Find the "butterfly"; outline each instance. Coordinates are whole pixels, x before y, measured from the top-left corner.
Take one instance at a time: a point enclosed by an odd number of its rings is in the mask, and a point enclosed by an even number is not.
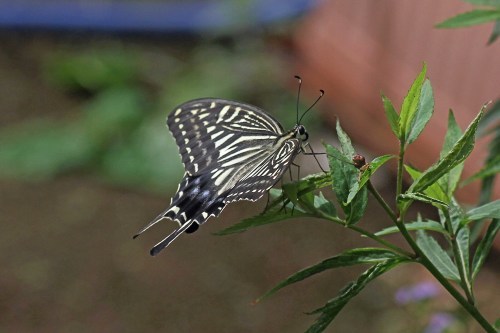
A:
[[[297,123],[291,130],[285,131],[280,123],[264,110],[252,105],[229,100],[212,98],[190,100],[178,106],[167,116],[167,125],[178,146],[180,155],[185,169],[185,173],[169,207],[137,233],[135,238],[160,221],[167,218],[178,223],[179,227],[152,248],[150,254],[154,256],[169,245],[183,232],[190,233],[194,232],[212,216],[218,216],[228,203],[242,200],[257,201],[272,187],[276,184],[298,154],[305,151],[308,134],[304,126],[299,123],[303,116],[319,99],[303,114],[299,121],[297,112]]]

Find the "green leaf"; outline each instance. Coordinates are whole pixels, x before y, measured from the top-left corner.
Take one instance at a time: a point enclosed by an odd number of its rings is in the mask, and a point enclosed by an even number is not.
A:
[[[462,135],[462,132],[455,119],[453,112],[450,109],[448,117],[448,126],[444,144],[440,154],[440,158],[443,158],[446,154],[450,152],[454,145],[455,145]],[[455,167],[442,177],[440,178],[439,183],[441,187],[446,193],[449,199],[451,198],[457,186],[460,179],[463,168],[463,161]]]
[[[347,201],[351,190],[358,187],[358,177],[359,171],[351,162],[347,163],[345,160],[346,155],[340,152],[334,147],[329,145],[325,145],[326,150],[329,158],[330,166],[330,171],[333,184],[333,188],[340,206],[345,214],[346,223],[353,224],[359,221],[363,215],[366,209],[368,198],[368,192],[366,187],[362,187],[348,204]],[[349,144],[344,143],[344,149],[350,151]],[[344,155],[341,159],[340,155]]]
[[[500,20],[500,10],[495,10],[478,9],[463,13],[448,19],[436,25],[437,28],[453,28],[466,27],[481,24],[493,21]]]
[[[449,230],[449,233],[455,234],[463,224],[466,219],[465,214],[462,208],[454,197],[450,201],[447,207],[440,208],[440,210],[438,211],[442,225],[446,227],[446,221],[449,217],[451,224],[452,230]]]
[[[336,126],[336,130],[339,141],[341,146],[341,150],[344,156],[348,157],[351,160],[354,155],[355,155],[355,151],[353,146],[351,140],[347,134],[345,133],[340,124],[340,122],[337,118]]]
[[[299,180],[299,182],[304,182],[308,184],[308,185],[304,190],[310,191],[327,187],[332,185],[332,180],[330,175],[323,172],[319,172],[321,173],[312,174],[305,177]]]
[[[350,283],[340,291],[337,297],[329,301],[322,307],[311,312],[311,314],[321,313],[315,322],[305,333],[318,333],[323,332],[330,323],[334,320],[337,315],[350,300],[365,288],[367,284],[379,276],[400,264],[409,260],[401,258],[396,258],[394,259],[389,259],[382,262],[378,263],[371,267],[359,276],[357,280]]]
[[[425,79],[427,67],[425,63],[424,64],[422,70],[417,77],[413,83],[408,93],[404,99],[399,117],[399,126],[400,139],[402,143],[406,145],[408,143],[408,139],[410,135],[415,116],[417,112],[419,107],[422,88]]]
[[[500,329],[500,318],[497,318],[495,321],[494,325],[495,329]]]
[[[295,182],[283,184],[282,188],[286,196],[294,205],[302,207],[307,211],[314,211],[314,196],[312,192],[309,188],[307,183],[299,181],[300,182]]]
[[[421,193],[411,193],[407,194],[402,194],[398,196],[397,200],[400,201],[406,201],[415,200],[426,203],[430,204],[439,208],[444,207],[448,207],[447,203],[443,201],[434,198]]]
[[[356,248],[344,252],[333,257],[329,258],[302,270],[298,271],[279,283],[274,287],[256,300],[258,302],[272,295],[281,289],[289,285],[303,280],[311,276],[322,272],[329,269],[351,266],[361,264],[373,264],[383,262],[389,259],[401,258],[400,256],[389,250],[380,248]]]
[[[328,219],[337,218],[337,214],[336,209],[332,202],[328,201],[323,195],[321,191],[319,194],[314,197],[314,208],[321,213],[322,216],[328,218]]]
[[[447,235],[447,231],[442,227],[442,225],[438,222],[430,220],[420,221],[410,222],[405,224],[406,229],[410,231],[421,230],[435,231]],[[398,233],[399,229],[395,226],[391,226],[375,233],[376,236],[384,236],[389,234]]]
[[[479,179],[483,179],[488,177],[495,176],[500,173],[500,155],[497,155],[487,162],[485,166],[478,172],[462,182],[460,186],[464,186],[470,183],[475,180]]]
[[[500,229],[500,219],[493,219],[477,248],[473,259],[472,268],[472,280],[476,277],[480,270],[485,260],[488,255],[493,244],[493,242],[497,234]]]
[[[429,80],[425,80],[422,86],[420,94],[418,101],[418,106],[407,133],[408,133],[407,142],[409,144],[415,141],[418,137],[430,119],[433,113],[434,109],[434,99],[433,92],[431,84]]]
[[[331,185],[331,178],[329,174],[321,173],[308,176],[296,182],[285,184],[283,186],[283,190],[287,199],[288,198],[295,205],[300,207],[312,216],[332,218],[337,216],[333,215],[322,215],[317,211],[316,202],[317,201],[316,196],[312,192],[318,189]],[[332,206],[327,209],[331,211]],[[332,210],[335,210],[334,206]]]
[[[345,203],[350,203],[355,196],[359,191],[360,189],[364,187],[373,174],[384,164],[391,159],[397,157],[394,155],[384,155],[375,158],[368,164],[367,164],[365,169],[361,171],[361,177],[359,178],[359,182],[357,187],[352,187],[348,195],[347,202]]]
[[[470,232],[467,227],[463,227],[458,231],[456,236],[458,253],[459,258],[456,260],[458,264],[462,266],[462,271],[465,272],[465,283],[467,288],[471,291],[471,287],[470,264],[469,254],[470,240]]]
[[[496,219],[500,219],[500,200],[496,200],[486,204],[469,210],[466,214],[466,218],[469,220],[479,220],[487,218],[488,219],[492,218]]]
[[[392,131],[398,139],[400,138],[399,133],[399,129],[398,124],[399,120],[399,116],[394,107],[390,99],[384,95],[382,95],[382,99],[384,108],[385,109],[386,117],[388,120]]]
[[[458,282],[460,279],[459,274],[457,268],[447,253],[442,248],[434,238],[426,234],[422,229],[417,232],[417,237],[416,241],[418,245],[431,262],[432,262],[445,278],[453,280]]]
[[[353,157],[348,157],[344,155],[341,151],[334,147],[328,144],[324,144],[325,148],[326,150],[327,148],[327,155],[329,160],[330,172],[332,171],[331,169],[338,166],[340,162],[353,165],[352,158]]]
[[[497,40],[500,35],[500,20],[497,20],[494,25],[492,32],[488,40],[487,45],[491,45],[492,44]]]
[[[422,174],[410,187],[406,193],[418,192],[422,192],[430,186],[435,183],[444,175],[467,158],[474,146],[476,130],[483,113],[485,107],[484,105],[479,113],[450,151],[446,155],[424,172]]]
[[[496,6],[500,7],[500,0],[464,0],[462,1],[467,2],[475,5],[488,6]]]
[[[301,208],[293,205],[290,200],[283,197],[283,195],[280,195],[270,203],[264,212],[256,216],[242,220],[242,221],[213,234],[218,235],[226,235],[243,232],[251,228],[265,225],[293,218],[312,216],[301,209]],[[275,191],[273,193],[275,194],[279,191]]]
[[[445,202],[449,202],[450,200],[449,198],[438,182],[435,183],[431,185],[423,191],[426,195],[432,198]],[[412,178],[414,181],[420,178],[422,174],[422,172],[415,169],[410,166],[406,165],[405,164],[405,169]]]

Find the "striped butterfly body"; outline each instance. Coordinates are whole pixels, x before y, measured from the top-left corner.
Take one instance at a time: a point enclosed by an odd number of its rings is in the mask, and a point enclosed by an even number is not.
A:
[[[134,238],[161,220],[167,218],[177,222],[179,227],[151,249],[151,255],[156,255],[183,232],[192,233],[211,216],[218,216],[228,203],[241,200],[257,201],[272,187],[276,184],[298,154],[303,151],[308,135],[303,125],[297,124],[290,131],[284,131],[280,123],[270,115],[258,107],[229,100],[208,98],[193,100],[180,105],[168,115],[167,124],[178,146],[185,169],[185,174],[169,207],[140,231]]]

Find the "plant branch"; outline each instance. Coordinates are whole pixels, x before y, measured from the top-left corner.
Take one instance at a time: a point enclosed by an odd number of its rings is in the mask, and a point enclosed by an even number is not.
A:
[[[398,158],[397,178],[396,191],[396,200],[402,192],[403,174],[403,169],[405,149],[405,144],[402,142],[400,142],[400,148]]]
[[[370,180],[367,183],[368,189],[370,192],[375,198],[386,212],[394,223],[396,223],[397,219],[396,215],[379,193],[374,187]]]

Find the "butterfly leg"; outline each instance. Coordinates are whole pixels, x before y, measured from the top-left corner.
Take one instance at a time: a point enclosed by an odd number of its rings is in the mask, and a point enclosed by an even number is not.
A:
[[[283,189],[283,178],[281,178],[280,183],[281,181],[282,195],[282,199],[283,197],[282,204],[282,209],[281,207],[280,211],[283,210],[286,214],[286,202],[285,193]]]
[[[311,151],[311,153],[304,151],[303,152],[304,155],[312,155],[316,161],[322,172],[327,173],[327,171],[325,171],[316,156],[317,155],[326,155],[326,153],[315,153],[312,147],[308,142],[306,145],[307,148],[308,146]]]
[[[297,168],[297,180],[300,180],[300,167],[301,169],[300,165],[293,162],[290,164],[294,166]],[[291,168],[290,169],[291,171]]]
[[[269,206],[270,200],[270,195],[268,191],[267,193],[267,197],[266,204],[262,212],[260,213],[261,215],[265,213],[267,210]]]

